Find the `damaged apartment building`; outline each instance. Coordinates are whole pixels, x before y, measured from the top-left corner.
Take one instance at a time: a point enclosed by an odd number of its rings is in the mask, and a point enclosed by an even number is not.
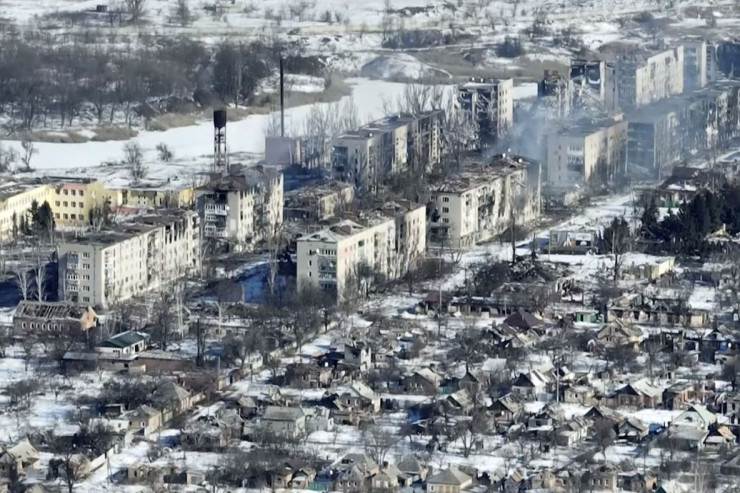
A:
[[[59,264],[59,298],[66,301],[107,309],[112,303],[126,300],[150,290],[164,286],[184,276],[195,274],[200,270],[200,220],[195,212],[183,210],[161,210],[154,214],[138,216],[129,221],[116,225],[115,230],[90,233],[61,241],[58,246]]]
[[[585,186],[594,183],[606,184],[614,181],[624,175],[625,167],[627,132],[628,123],[619,114],[613,117],[603,117],[599,119],[582,118],[577,121],[562,124],[560,128],[547,136],[547,150],[546,173],[548,186],[554,189],[562,190]]]
[[[660,180],[669,174],[672,167],[679,163],[686,154],[706,151],[715,156],[718,150],[725,149],[738,134],[740,122],[740,81],[723,80],[714,82],[707,87],[627,113],[628,126],[627,143],[627,162],[628,172],[636,176],[650,177]]]
[[[459,85],[456,90],[455,109],[461,117],[461,121],[469,123],[471,127],[471,139],[467,146],[471,149],[482,149],[498,142],[507,135],[513,124],[513,79],[493,79],[473,78],[469,82]]]
[[[426,249],[426,206],[407,201],[394,201],[361,213],[351,219],[345,218],[326,228],[297,240],[297,284],[300,290],[311,288],[319,288],[335,295],[341,300],[368,289],[372,278],[397,279],[414,267],[416,261],[422,257]]]
[[[353,184],[358,191],[363,192],[375,190],[379,184],[390,175],[416,169],[429,171],[439,165],[441,158],[441,127],[444,114],[442,110],[430,110],[417,115],[405,114],[392,115],[368,124],[337,137],[332,143],[331,159],[334,171],[338,179]]]
[[[518,156],[501,154],[488,158],[471,158],[463,164],[461,171],[447,176],[434,185],[431,191],[430,241],[442,247],[463,248],[488,240],[503,232],[513,224],[520,225],[530,222],[540,215],[541,187],[541,166],[539,162]]]
[[[203,236],[206,241],[211,241],[231,251],[248,251],[273,237],[281,227],[283,219],[283,174],[279,171],[261,166],[246,168],[232,165],[228,172],[222,174],[214,173],[206,184],[196,188],[195,193],[197,208],[200,214]]]

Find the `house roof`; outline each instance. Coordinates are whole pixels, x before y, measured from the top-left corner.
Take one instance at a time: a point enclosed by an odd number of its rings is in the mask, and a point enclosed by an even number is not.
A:
[[[399,470],[405,473],[417,475],[424,471],[426,467],[416,456],[412,455],[408,455],[401,458],[401,460],[396,464]]]
[[[17,307],[15,313],[14,317],[41,318],[48,320],[71,319],[78,320],[82,318],[85,313],[90,313],[95,317],[95,312],[89,307],[63,302],[48,302],[42,301],[22,300]]]
[[[268,406],[265,410],[262,420],[277,421],[295,421],[306,415],[303,409],[299,407],[290,407]]]
[[[101,344],[101,347],[114,348],[126,348],[147,340],[148,336],[144,334],[132,331],[125,331],[110,338]]]
[[[518,310],[504,320],[504,324],[521,329],[529,329],[541,327],[544,325],[543,320],[528,312],[521,309]]]
[[[19,443],[12,447],[6,450],[6,452],[17,459],[21,460],[24,463],[30,463],[34,462],[38,460],[38,452],[30,443],[27,439],[22,439]]]
[[[634,382],[628,384],[623,387],[616,392],[619,393],[623,393],[627,392],[632,391],[639,395],[643,395],[654,398],[662,396],[662,389],[652,385],[646,379],[641,379]]]
[[[171,381],[168,381],[158,386],[154,393],[170,401],[181,401],[187,399],[191,394],[187,390]]]
[[[427,484],[436,484],[460,486],[472,480],[472,478],[455,467],[451,467],[440,471],[427,479]]]
[[[354,381],[349,387],[346,387],[344,391],[339,394],[341,395],[348,394],[368,400],[375,400],[377,397],[373,390],[368,386],[362,382],[358,381]]]
[[[435,385],[438,385],[441,377],[435,373],[435,372],[428,368],[424,368],[417,371],[413,374],[419,376],[422,378]]]
[[[694,415],[698,416],[704,427],[711,425],[717,421],[716,415],[710,411],[703,405],[696,404],[690,406],[688,409],[674,419],[674,422],[677,422],[677,425],[682,425],[688,422],[692,422]]]
[[[457,391],[450,394],[447,399],[458,405],[459,407],[464,408],[469,407],[473,405],[473,401],[471,396],[466,389],[462,389]]]

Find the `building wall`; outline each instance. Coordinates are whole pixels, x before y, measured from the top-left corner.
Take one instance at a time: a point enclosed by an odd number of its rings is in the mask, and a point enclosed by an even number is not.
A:
[[[102,183],[95,181],[88,183],[80,181],[71,181],[57,184],[52,186],[54,191],[53,202],[50,200],[56,224],[62,226],[71,226],[84,227],[90,224],[92,210],[103,206],[107,199],[108,195]]]
[[[86,244],[83,237],[59,243],[59,259],[60,297],[68,301],[106,308],[114,301],[123,301],[183,276],[195,272],[200,269],[199,240],[199,220],[194,212],[186,212],[181,219],[111,244],[92,243]]]
[[[194,201],[194,189],[191,185],[180,189],[133,189],[121,188],[108,190],[107,194],[110,206],[114,208],[124,206],[152,209],[161,208],[184,208],[192,206]]]
[[[620,85],[619,89],[620,104],[623,108],[640,107],[669,97],[673,95],[682,94],[684,90],[684,50],[682,45],[654,55],[648,58],[642,63],[637,64],[626,61],[620,61]]]
[[[683,42],[684,50],[684,90],[686,91],[703,88],[707,85],[707,43],[703,40],[688,40]]]
[[[44,184],[36,186],[30,186],[13,195],[0,200],[0,242],[12,240],[14,227],[14,216],[17,225],[19,225],[21,217],[26,214],[35,200],[40,205],[47,201],[53,207],[53,191],[49,185]],[[0,189],[0,194],[2,193],[2,189]]]

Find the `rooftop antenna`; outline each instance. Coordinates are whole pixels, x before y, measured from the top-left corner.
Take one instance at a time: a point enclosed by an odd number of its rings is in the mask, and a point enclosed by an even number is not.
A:
[[[222,172],[228,167],[228,159],[226,145],[226,134],[227,112],[225,108],[213,110],[214,138],[214,151],[213,172],[216,173]]]
[[[279,62],[279,66],[280,90],[280,110],[281,132],[281,137],[285,137],[284,104],[284,77],[283,58],[281,55]]]

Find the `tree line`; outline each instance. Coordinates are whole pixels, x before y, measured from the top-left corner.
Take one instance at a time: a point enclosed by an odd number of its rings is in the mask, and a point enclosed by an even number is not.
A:
[[[139,106],[145,103],[152,105],[158,110],[171,112],[219,103],[242,104],[253,102],[259,82],[277,71],[280,56],[284,56],[286,72],[323,76],[323,66],[318,58],[300,56],[298,43],[288,43],[274,39],[260,39],[242,43],[224,42],[212,47],[191,38],[157,38],[140,35],[137,39],[114,43],[103,43],[95,36],[76,38],[73,42],[43,33],[21,33],[11,30],[0,35],[0,114],[7,119],[7,131],[32,130],[39,127],[64,126],[86,120],[101,123],[123,119],[129,124],[133,123]]]

